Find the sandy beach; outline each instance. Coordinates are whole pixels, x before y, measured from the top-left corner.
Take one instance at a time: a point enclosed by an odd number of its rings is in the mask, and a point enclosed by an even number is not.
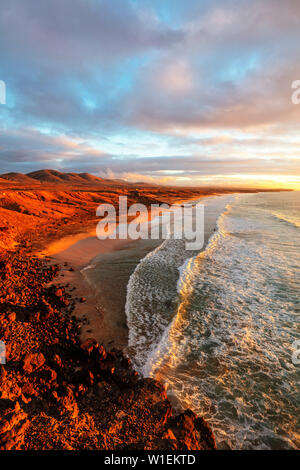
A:
[[[138,263],[149,253],[161,244],[163,240],[121,240],[115,239],[98,240],[95,229],[74,235],[66,236],[50,244],[39,254],[44,257],[49,257],[53,264],[58,264],[62,267],[59,277],[54,281],[57,285],[61,283],[70,285],[70,292],[76,295],[77,302],[74,314],[82,324],[81,335],[82,340],[92,337],[105,346],[123,349],[128,346],[128,331],[125,312],[125,306],[128,282]],[[205,220],[205,243],[213,232],[219,212],[217,208],[212,214],[208,211]],[[206,206],[208,200],[210,205],[215,201],[220,200],[219,196],[201,199]],[[195,199],[181,202],[196,202]]]
[[[77,303],[74,314],[81,323],[81,338],[83,342],[90,337],[96,339],[99,344],[124,350],[128,342],[128,332],[125,314],[126,290],[128,281],[137,264],[148,253],[161,244],[162,240],[153,240],[111,239],[99,240],[96,235],[96,228],[81,233],[65,236],[60,239],[50,243],[44,250],[37,253],[41,257],[47,257],[54,264],[58,264],[62,267],[60,274],[55,280],[56,286],[61,283],[69,285],[70,293],[76,294]],[[186,202],[195,202],[195,198],[188,201],[179,200],[178,204]],[[150,214],[155,217],[159,211]],[[141,219],[146,222],[148,215]]]
[[[171,449],[212,449],[216,447],[213,434],[208,425],[189,412],[175,416],[162,383],[144,377],[138,374],[126,352],[128,341],[127,316],[124,309],[128,281],[140,260],[162,240],[98,240],[95,232],[99,219],[94,215],[97,205],[103,203],[118,204],[119,196],[125,194],[128,198],[128,205],[139,203],[146,205],[186,201],[201,196],[211,195],[213,191],[202,192],[196,189],[134,188],[115,188],[104,191],[102,180],[97,187],[68,185],[43,185],[42,191],[31,186],[6,189],[1,192],[1,212],[2,222],[0,242],[1,312],[0,341],[4,342],[7,362],[1,369],[0,392],[1,396],[0,411],[14,420],[12,432],[0,432],[0,449],[126,449],[161,448],[161,443]],[[56,178],[59,173],[45,170],[37,173],[41,180]],[[182,423],[186,418],[192,425],[187,433]],[[77,176],[69,175],[72,182]]]
[[[70,285],[70,290],[76,297],[77,301],[74,313],[75,317],[82,323],[81,334],[82,341],[92,336],[101,344],[110,345],[114,344],[117,348],[122,348],[126,345],[127,337],[126,324],[122,328],[118,328],[119,318],[113,318],[110,313],[104,312],[100,305],[99,292],[92,283],[90,283],[85,273],[95,257],[118,251],[124,249],[134,242],[127,240],[98,240],[95,231],[64,237],[50,245],[40,253],[40,257],[49,257],[51,264],[59,264],[61,267],[60,275],[54,281],[57,286],[61,283]]]
[[[161,240],[106,239],[100,241],[97,236],[96,227],[85,232],[65,236],[51,243],[43,250],[38,253],[41,258],[47,257],[54,264],[59,264],[61,268],[60,274],[55,280],[56,286],[61,283],[69,285],[69,292],[75,293],[77,302],[74,314],[81,323],[81,338],[83,342],[90,337],[96,339],[99,344],[120,349],[127,347],[128,335],[124,308],[126,299],[126,289],[129,278],[139,261],[150,251],[160,244]],[[151,216],[147,214],[140,220],[145,223]],[[160,212],[156,211],[150,215],[154,217]],[[185,201],[178,201],[180,204]]]
[[[96,227],[85,232],[65,236],[51,243],[42,251],[37,254],[42,257],[47,257],[51,260],[51,264],[58,264],[62,267],[60,274],[55,280],[56,286],[61,283],[70,285],[70,293],[76,294],[77,302],[74,315],[82,323],[81,336],[82,342],[92,336],[99,344],[124,350],[128,343],[128,332],[124,307],[125,307],[128,280],[140,260],[145,257],[147,253],[151,251],[161,244],[162,240],[153,240],[111,239],[99,240],[96,236]],[[192,203],[201,199],[192,198],[188,200],[178,200],[176,204]],[[151,216],[146,214],[141,220],[145,222]],[[155,218],[160,211],[155,211],[150,215]]]

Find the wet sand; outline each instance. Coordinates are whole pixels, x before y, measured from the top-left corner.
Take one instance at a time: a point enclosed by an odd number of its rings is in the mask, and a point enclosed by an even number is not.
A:
[[[137,241],[130,241],[119,247],[118,251],[113,251],[99,254],[92,260],[91,265],[85,268],[82,273],[86,283],[88,283],[95,295],[96,304],[99,312],[101,313],[103,329],[94,330],[93,333],[98,341],[100,337],[105,343],[122,349],[126,347],[128,343],[128,331],[126,321],[125,306],[128,282],[138,263],[142,259],[151,251],[161,244],[162,240],[139,240]]]
[[[128,282],[138,263],[150,252],[162,244],[163,240],[140,240],[122,245],[117,250],[99,253],[82,273],[88,283],[96,294],[96,299],[97,305],[103,316],[103,322],[107,333],[112,345],[124,348],[128,346],[128,332],[125,309]],[[201,200],[205,206],[205,216],[204,245],[202,250],[204,250],[208,240],[216,228],[216,222],[221,212],[223,212],[229,199],[235,196],[231,196],[206,198]]]
[[[52,264],[59,264],[62,269],[55,281],[56,285],[70,285],[69,290],[78,301],[73,314],[82,322],[81,337],[83,341],[91,336],[101,344],[122,349],[127,346],[127,328],[124,308],[126,299],[126,287],[130,276],[139,260],[161,243],[161,240],[127,240],[111,239],[99,240],[96,235],[96,228],[85,232],[66,236],[50,244],[42,251],[38,253],[39,256],[49,258]],[[79,299],[84,299],[83,303]]]
[[[55,285],[64,284],[70,284],[69,290],[77,299],[77,303],[73,314],[82,322],[81,337],[83,341],[91,336],[97,340],[99,344],[112,345],[112,343],[117,347],[121,348],[126,345],[127,337],[127,331],[124,327],[114,335],[113,323],[117,324],[119,319],[107,318],[109,314],[103,311],[99,296],[99,292],[92,283],[90,283],[85,275],[85,271],[96,256],[102,255],[124,249],[133,243],[131,240],[101,240],[97,239],[95,231],[64,237],[58,241],[51,244],[38,255],[49,258],[52,264],[60,264],[61,268],[60,274],[55,280]]]

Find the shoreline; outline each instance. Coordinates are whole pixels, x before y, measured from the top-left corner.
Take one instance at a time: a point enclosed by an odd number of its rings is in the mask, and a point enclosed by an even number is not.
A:
[[[114,346],[118,349],[122,349],[126,346],[127,334],[123,331],[120,339],[120,332],[114,335],[107,325],[107,318],[99,304],[99,297],[96,291],[88,281],[84,273],[89,267],[93,261],[93,259],[102,254],[113,253],[123,249],[134,242],[130,240],[98,240],[95,235],[91,237],[91,232],[86,232],[78,235],[65,237],[49,245],[47,249],[43,251],[41,257],[48,260],[51,265],[59,264],[61,268],[60,272],[54,280],[52,284],[58,287],[62,284],[69,286],[66,291],[74,296],[76,301],[75,308],[73,314],[81,324],[81,330],[80,337],[83,342],[92,336],[99,344],[103,344],[107,347]],[[57,253],[53,253],[54,249],[62,249]],[[69,244],[73,237],[76,243]]]
[[[104,294],[96,294],[86,278],[93,272],[90,262],[101,262],[104,277],[114,279],[119,275],[120,257],[125,261],[137,247],[128,241],[95,240],[93,225],[97,223],[94,213],[95,202],[102,202],[102,196],[82,194],[64,194],[62,199],[54,199],[51,192],[42,205],[39,193],[29,193],[24,196],[24,213],[14,209],[2,209],[9,230],[2,233],[1,246],[5,247],[0,256],[0,320],[0,340],[6,344],[6,363],[0,366],[0,411],[4,419],[0,435],[0,450],[79,450],[84,449],[111,450],[193,450],[216,449],[214,434],[202,414],[187,409],[180,414],[168,396],[163,382],[139,374],[126,354],[116,348],[127,339],[104,321],[112,310],[98,311],[96,307],[99,295],[110,301],[120,297],[118,282],[113,283],[114,295],[106,289],[106,284],[100,285]],[[99,329],[99,345],[94,338],[92,318]],[[109,277],[105,271],[113,259],[115,262]],[[201,195],[196,201],[224,195]],[[108,347],[101,346],[105,333]],[[35,219],[31,214],[36,208],[39,212]],[[131,198],[134,203],[139,195],[135,193]],[[116,336],[115,344],[111,344],[112,335]],[[14,200],[15,192],[8,196]]]
[[[188,410],[177,416],[174,412],[161,382],[141,377],[133,368],[130,360],[119,350],[105,348],[92,339],[82,342],[80,335],[80,324],[74,317],[73,312],[76,301],[63,284],[59,288],[55,288],[55,280],[61,269],[61,265],[50,265],[47,258],[42,260],[33,255],[30,248],[0,253],[0,340],[5,343],[6,361],[0,365],[0,413],[1,417],[0,450],[133,450],[211,450],[216,449],[215,439],[211,429],[205,420]]]
[[[69,294],[75,295],[76,305],[73,313],[82,326],[80,335],[82,342],[91,337],[106,347],[113,347],[124,350],[128,347],[128,329],[125,308],[128,281],[139,262],[149,253],[158,247],[163,241],[162,239],[156,240],[101,240],[97,239],[95,229],[73,235],[69,235],[49,244],[40,254],[50,260],[51,264],[60,264],[62,268],[59,275],[53,283],[58,286],[62,283],[70,286]],[[179,202],[212,201],[229,196],[225,194],[187,200]],[[212,232],[211,227],[202,250],[206,247],[208,239]]]
[[[61,265],[61,271],[52,283],[59,288],[62,283],[71,287],[65,290],[70,294],[75,295],[76,303],[73,314],[81,324],[81,340],[84,341],[91,337],[106,347],[114,347],[123,350],[128,346],[128,329],[125,315],[125,311],[119,312],[125,308],[127,284],[131,273],[125,273],[125,284],[122,280],[119,286],[118,296],[111,295],[117,304],[116,311],[112,313],[112,307],[107,300],[107,292],[103,291],[99,292],[99,288],[90,277],[87,272],[95,260],[99,263],[110,265],[112,256],[122,257],[121,253],[131,257],[133,250],[136,250],[136,258],[132,266],[132,272],[143,257],[162,243],[163,240],[149,240],[113,239],[99,240],[96,235],[96,228],[90,228],[83,232],[66,235],[56,240],[52,241],[41,250],[36,253],[38,257],[49,260],[50,264],[57,264]],[[175,201],[177,205],[218,197],[218,195],[212,195]]]

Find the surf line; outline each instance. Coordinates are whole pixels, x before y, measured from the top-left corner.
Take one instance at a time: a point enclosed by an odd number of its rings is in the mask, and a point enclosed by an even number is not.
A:
[[[158,345],[155,353],[152,357],[152,363],[145,367],[145,372],[148,372],[148,376],[152,377],[158,380],[165,381],[164,378],[168,369],[175,366],[178,359],[176,354],[181,335],[190,303],[190,299],[194,289],[194,282],[199,274],[201,267],[202,260],[213,251],[216,247],[220,238],[226,236],[226,232],[222,223],[225,217],[230,211],[232,206],[227,204],[223,213],[219,217],[216,225],[217,231],[212,234],[208,241],[206,249],[194,257],[187,260],[179,269],[182,273],[178,282],[178,286],[180,302],[177,312],[169,327],[167,328]],[[169,384],[165,383],[167,389]]]

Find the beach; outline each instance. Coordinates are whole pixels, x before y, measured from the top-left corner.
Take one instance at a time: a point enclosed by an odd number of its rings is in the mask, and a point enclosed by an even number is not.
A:
[[[58,286],[62,283],[70,285],[71,292],[76,295],[77,302],[74,314],[78,320],[82,322],[81,337],[83,341],[92,336],[98,342],[108,347],[125,348],[128,342],[128,332],[124,309],[126,298],[126,289],[129,278],[139,261],[150,251],[160,244],[161,240],[106,239],[101,241],[97,238],[96,227],[85,232],[65,236],[47,245],[43,250],[38,252],[39,257],[46,258],[53,264],[60,264],[61,272],[54,282]]]
[[[275,304],[263,292],[254,295],[247,285],[252,276],[248,271],[248,262],[256,267],[257,261],[246,258],[243,269],[239,266],[245,243],[255,235],[259,247],[260,233],[270,223],[270,230],[279,231],[278,236],[286,226],[286,236],[291,236],[297,228],[297,207],[287,203],[298,204],[297,197],[292,194],[262,195],[229,195],[206,198],[199,201],[205,206],[204,245],[200,251],[190,252],[184,249],[184,243],[179,240],[97,240],[93,237],[82,238],[54,255],[53,262],[67,263],[61,274],[63,280],[76,288],[76,296],[85,296],[86,302],[77,304],[75,314],[78,319],[84,320],[82,327],[82,339],[92,337],[105,346],[122,349],[133,361],[135,369],[145,377],[153,377],[164,383],[173,407],[179,412],[187,408],[204,415],[217,432],[218,444],[221,448],[236,447],[245,448],[239,436],[243,434],[249,448],[261,445],[270,448],[278,446],[293,447],[295,440],[289,440],[288,434],[281,438],[272,429],[272,416],[252,422],[253,430],[244,429],[243,419],[251,420],[246,408],[230,396],[232,392],[226,386],[223,393],[228,395],[228,405],[224,411],[217,392],[211,392],[219,387],[215,375],[232,376],[227,364],[234,364],[234,357],[227,356],[220,340],[224,337],[224,344],[238,344],[238,369],[235,374],[242,373],[244,366],[239,364],[247,350],[253,357],[253,375],[257,375],[256,364],[260,361],[262,369],[276,367],[257,355],[262,343],[270,343],[268,355],[277,344],[279,357],[282,353],[279,343],[273,343],[282,327],[281,322],[275,315],[265,318],[268,309],[272,309],[282,316],[280,304],[283,300],[282,294]],[[291,327],[294,305],[290,296],[289,303],[282,305],[282,312],[286,309],[291,310],[291,317],[284,313],[285,335]],[[288,419],[293,424],[294,402],[295,398],[291,398]],[[256,427],[266,431],[265,444],[257,436]],[[244,408],[245,418],[235,419],[234,410]],[[254,391],[251,405],[255,411],[258,391]],[[258,379],[258,387],[268,386],[264,377]],[[236,305],[233,300],[240,289],[241,293]],[[284,196],[287,202],[280,210],[280,202]],[[235,209],[237,216],[231,219],[228,215]],[[257,295],[261,296],[260,303],[264,308],[260,307],[255,299]],[[277,243],[269,247],[276,252],[279,248]],[[272,269],[266,259],[264,270]],[[291,296],[294,296],[294,284],[290,284]],[[226,302],[232,303],[233,317]],[[265,212],[262,226],[257,222]],[[251,229],[254,224],[258,224],[253,236]],[[244,295],[250,298],[244,306]],[[256,331],[260,321],[265,325]],[[199,368],[202,356],[207,358]],[[227,254],[231,242],[232,255]],[[263,213],[260,208],[263,203],[266,208]],[[273,231],[269,243],[276,237]],[[241,388],[238,393],[243,395],[246,391]],[[76,271],[68,271],[71,264]],[[249,256],[250,244],[245,255]],[[276,387],[273,392],[276,403]],[[286,345],[290,349],[292,340]],[[219,323],[227,326],[218,328]],[[282,360],[288,361],[286,354]],[[290,251],[294,244],[292,240]]]
[[[82,340],[92,337],[105,346],[121,349],[128,348],[128,328],[125,309],[128,282],[136,267],[143,258],[162,244],[163,239],[153,240],[132,240],[128,239],[124,240],[112,239],[98,240],[95,229],[87,232],[66,236],[48,245],[39,255],[50,259],[52,264],[59,263],[62,267],[59,277],[54,281],[58,286],[60,283],[69,284],[78,301],[74,313],[77,319],[82,322],[81,334]],[[204,241],[205,239],[204,249],[210,236],[215,232],[217,219],[227,203],[233,196],[223,195],[184,201],[192,203],[199,201],[206,206]],[[79,301],[84,298],[84,302]]]
[[[223,195],[199,200],[205,206],[204,244],[201,250],[186,251],[183,240],[99,240],[91,233],[65,238],[47,248],[45,254],[51,257],[51,263],[60,263],[62,269],[56,283],[66,283],[76,289],[75,317],[82,323],[81,336],[83,341],[91,337],[107,347],[120,349],[132,359],[135,370],[145,377],[153,377],[164,384],[173,407],[178,413],[188,408],[204,416],[213,427],[220,448],[244,448],[243,438],[247,448],[293,448],[299,444],[273,417],[254,419],[246,411],[251,405],[255,414],[257,399],[266,387],[270,388],[265,377],[258,374],[257,365],[272,370],[273,362],[262,358],[262,344],[269,344],[268,355],[272,356],[272,349],[277,348],[279,357],[283,352],[276,338],[282,330],[293,337],[293,311],[297,303],[294,283],[289,279],[290,298],[286,301],[282,292],[274,304],[272,299],[274,286],[270,284],[269,299],[259,283],[252,293],[250,265],[262,276],[259,271],[273,269],[268,259],[260,266],[258,260],[264,252],[251,254],[255,246],[260,247],[261,237],[266,230],[272,256],[278,252],[278,260],[284,255],[288,265],[291,250],[298,254],[292,233],[299,228],[297,195],[261,193],[257,195]],[[243,373],[245,367],[253,368],[252,375],[258,379],[253,391],[252,402],[247,404],[246,398],[250,384],[244,389],[235,383],[236,374],[241,374],[241,384],[244,380]],[[294,426],[294,398],[291,394],[291,402],[286,404],[288,411],[286,419]],[[281,248],[274,236],[279,237],[284,229],[291,244]],[[225,380],[223,393],[227,400],[225,409],[217,389]],[[246,428],[243,421],[252,419],[253,429]],[[272,428],[272,419],[279,430],[280,437]],[[248,350],[253,364],[244,358]],[[223,376],[232,379],[232,386],[228,385]],[[278,368],[277,374],[285,377],[285,372]],[[277,273],[275,278],[293,274]],[[286,381],[295,379],[287,366],[290,376]],[[236,399],[232,390],[235,386],[238,390]],[[285,354],[281,361],[290,361],[289,357]],[[276,403],[276,386],[272,392]],[[245,262],[241,266],[240,259],[245,255]],[[269,312],[278,311],[279,318]],[[291,349],[292,339],[285,346]],[[289,269],[292,273],[295,268],[292,263]],[[234,350],[231,356],[226,351]],[[243,403],[239,397],[245,395]]]
[[[101,299],[99,296],[99,291],[89,282],[85,273],[90,267],[90,265],[97,256],[103,256],[108,253],[112,254],[126,248],[131,242],[127,240],[99,240],[96,235],[89,232],[78,235],[65,237],[57,242],[48,246],[40,255],[48,258],[51,264],[58,264],[62,267],[60,273],[54,282],[58,287],[62,282],[70,286],[70,290],[77,300],[74,314],[81,323],[81,339],[84,341],[91,336],[100,343],[109,346],[113,345],[121,349],[126,345],[127,337],[126,326],[120,326],[120,318],[114,317],[110,312],[104,314],[101,304]]]
[[[63,449],[67,450],[86,449],[110,450],[115,449],[216,449],[215,439],[207,422],[189,410],[175,415],[162,382],[144,377],[136,371],[126,349],[128,342],[128,331],[125,310],[127,283],[139,262],[163,240],[98,240],[94,233],[99,219],[95,218],[95,199],[100,202],[102,195],[84,192],[64,193],[60,202],[53,193],[11,191],[8,195],[11,200],[22,199],[26,204],[26,212],[18,212],[19,206],[12,205],[12,210],[2,209],[16,223],[3,232],[2,243],[7,249],[0,251],[0,339],[5,347],[5,364],[0,366],[0,413],[8,419],[0,431],[0,449]],[[35,207],[40,209],[39,217],[35,216],[35,230],[28,230],[25,222],[33,217],[27,213]],[[92,200],[91,205],[74,203],[74,198]],[[48,213],[40,201],[49,197]],[[136,191],[129,202],[136,202]],[[195,192],[191,191],[189,199],[195,198]],[[183,197],[177,197],[176,202],[180,204]],[[142,201],[149,207],[149,198]]]

